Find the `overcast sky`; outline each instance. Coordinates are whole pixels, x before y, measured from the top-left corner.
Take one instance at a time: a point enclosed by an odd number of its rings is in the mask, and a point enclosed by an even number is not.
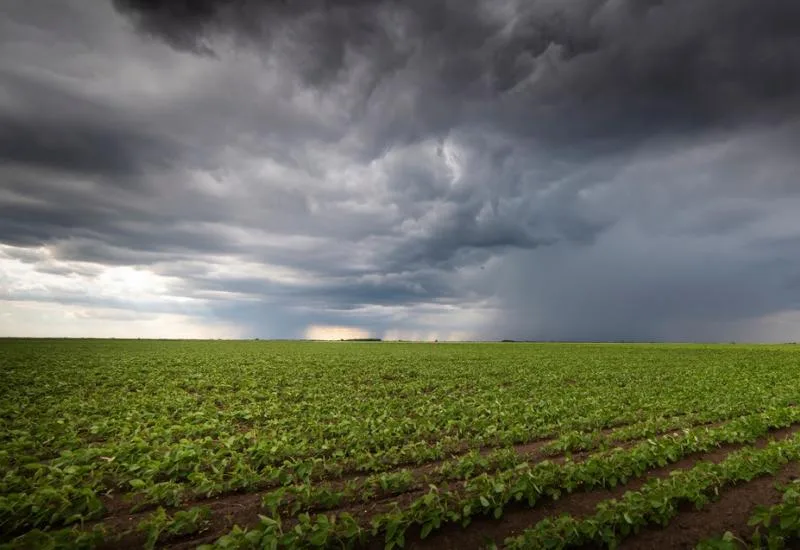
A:
[[[710,340],[800,341],[800,2],[786,0],[204,0],[4,0],[0,5],[0,335],[155,337],[372,337],[425,339]]]

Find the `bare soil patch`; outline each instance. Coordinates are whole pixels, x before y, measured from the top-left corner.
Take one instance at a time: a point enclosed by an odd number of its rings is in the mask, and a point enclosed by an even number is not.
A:
[[[648,528],[623,543],[620,548],[625,550],[646,549],[693,549],[699,541],[730,531],[743,540],[749,539],[753,531],[746,523],[758,505],[772,505],[780,502],[783,494],[775,486],[785,484],[800,476],[800,465],[792,463],[775,476],[764,476],[722,492],[718,500],[700,510],[689,507],[682,510],[673,520],[667,529]]]

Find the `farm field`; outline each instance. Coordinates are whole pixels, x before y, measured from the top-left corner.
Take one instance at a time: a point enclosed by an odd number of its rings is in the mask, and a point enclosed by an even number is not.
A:
[[[797,346],[483,343],[468,344],[218,341],[6,340],[0,340],[0,547],[5,548],[503,548],[693,548],[798,547],[800,525],[800,350]]]

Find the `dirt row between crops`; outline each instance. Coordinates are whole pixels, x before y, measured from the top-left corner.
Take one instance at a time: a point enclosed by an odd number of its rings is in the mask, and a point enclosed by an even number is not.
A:
[[[636,491],[650,479],[667,477],[675,470],[693,468],[699,461],[720,463],[732,452],[747,445],[729,444],[710,452],[691,455],[669,465],[648,471],[644,476],[614,488],[572,493],[556,501],[545,501],[533,508],[527,508],[521,505],[509,508],[499,520],[487,517],[476,518],[466,529],[451,524],[424,539],[410,538],[407,547],[414,550],[438,550],[480,548],[493,541],[500,546],[506,538],[516,536],[545,518],[568,514],[576,518],[584,518],[593,515],[598,504],[609,499],[619,499],[628,491]],[[776,490],[773,495],[768,490],[775,480],[790,480],[795,473],[797,464],[794,469],[784,469],[779,477],[768,476],[724,491],[723,495],[731,493],[734,497],[727,497],[709,506],[703,511],[684,511],[666,528],[650,528],[627,540],[624,547],[630,549],[692,548],[702,539],[720,534],[727,530],[741,530],[746,527],[751,510],[759,503],[770,504],[781,498]],[[754,446],[763,447],[772,439],[782,439],[800,431],[800,423],[791,427],[777,430],[758,440]],[[750,505],[739,511],[736,498]],[[675,525],[686,525],[678,532],[671,528]]]
[[[623,543],[619,550],[656,549],[693,549],[700,540],[721,535],[729,530],[741,540],[749,540],[755,530],[746,524],[758,505],[770,506],[781,502],[783,494],[776,486],[784,485],[800,477],[800,464],[793,461],[774,476],[763,476],[746,483],[734,486],[722,492],[719,499],[700,510],[685,506],[672,521],[668,529],[647,528]]]
[[[510,504],[500,521],[477,516],[470,527],[466,529],[453,525],[433,533],[425,540],[415,540],[414,533],[409,533],[408,544],[418,544],[420,548],[434,547],[465,548],[481,546],[487,536],[501,542],[505,537],[513,535],[530,526],[543,517],[566,512],[573,514],[592,513],[597,502],[639,487],[649,478],[664,475],[677,468],[691,467],[697,460],[721,460],[732,450],[740,448],[744,445],[727,445],[709,453],[698,453],[673,464],[648,472],[645,478],[630,480],[627,484],[608,491],[594,491],[574,493],[554,502],[543,501],[532,509],[522,505]],[[245,528],[256,527],[259,522],[258,515],[263,512],[261,501],[264,492],[219,497],[201,502],[212,510],[212,517],[210,526],[198,536],[171,541],[163,546],[178,549],[194,548],[198,544],[210,543],[228,532],[235,525]],[[369,518],[393,509],[396,504],[404,507],[426,492],[427,483],[422,483],[422,489],[413,489],[401,494],[387,496],[364,503],[353,504],[324,511],[331,513],[347,512],[369,524]],[[133,531],[140,520],[147,516],[147,512],[130,515],[118,515],[105,518],[102,522],[113,533],[130,532],[119,541],[109,544],[108,548],[140,548],[145,534]],[[775,431],[758,441],[760,445],[771,439],[800,430],[800,424],[790,428]],[[536,448],[521,454],[531,461],[544,458],[558,462],[563,461],[563,457],[536,457]],[[587,452],[572,455],[573,460],[580,461],[595,453]],[[417,473],[424,482],[429,469],[421,468]],[[618,446],[629,447],[641,442],[637,439]],[[382,539],[376,542],[376,548],[383,546]],[[199,503],[190,503],[180,509],[185,509]]]
[[[310,482],[332,488],[340,488],[347,482],[361,482],[371,475],[396,473],[402,470],[410,471],[416,482],[427,484],[427,477],[445,463],[465,457],[470,452],[477,451],[483,457],[506,447],[491,445],[487,445],[477,448],[464,448],[449,454],[447,458],[433,460],[419,464],[399,464],[380,471],[368,473],[356,472],[346,472],[335,478],[312,479]],[[158,507],[157,503],[142,505],[141,499],[131,498],[131,493],[122,493],[102,496],[101,500],[108,511],[106,518],[113,518],[117,516],[141,516]],[[532,460],[550,459],[557,461],[568,455],[576,459],[599,450],[575,451],[568,453],[546,454],[542,451],[546,446],[556,441],[557,437],[547,437],[508,446],[519,455]],[[262,495],[279,488],[276,484],[250,492],[242,490],[229,491],[213,497],[198,496],[190,499],[179,507],[169,507],[170,510],[188,509],[193,506],[210,505],[225,499],[239,500],[244,497],[252,497],[257,494]],[[659,437],[679,433],[684,429],[704,427],[712,428],[721,426],[739,417],[733,417],[726,420],[688,424],[680,429],[673,429],[657,432],[650,437]],[[610,439],[604,442],[607,446],[626,448],[643,441],[646,437],[627,440]],[[605,437],[618,430],[638,423],[617,425],[596,431],[600,436]],[[681,415],[676,415],[670,418],[676,418]],[[387,499],[394,495],[386,495]]]
[[[409,467],[398,466],[378,473],[393,473],[405,469],[412,473],[414,480],[414,486],[406,491],[380,495],[360,505],[367,506],[410,495],[415,498],[424,493],[428,484],[441,482],[441,478],[430,478],[436,469],[446,462],[464,457],[467,453],[454,454],[445,459],[435,460]],[[280,488],[274,486],[251,492],[228,492],[208,498],[201,497],[191,499],[178,507],[164,507],[171,513],[197,506],[207,506],[214,511],[218,509],[227,510],[229,502],[233,508],[252,507],[256,501],[260,508],[261,496]],[[102,519],[88,525],[100,523],[117,525],[134,524],[150,514],[158,505],[141,506],[137,511],[133,510],[137,503],[124,494],[103,497],[103,501],[108,511],[107,515]],[[511,446],[520,457],[532,461],[550,460],[554,462],[562,462],[568,454],[573,460],[578,461],[600,450],[596,449],[570,453],[546,454],[541,451],[556,438],[546,438],[518,444]],[[323,479],[313,482],[317,486],[339,491],[348,482],[362,482],[372,474],[361,474],[351,473],[332,479]],[[624,441],[610,440],[606,444],[614,447],[629,448],[641,442],[647,438],[638,438]],[[732,418],[724,421],[704,422],[687,425],[686,428],[717,427],[736,419]],[[502,447],[485,446],[468,452],[477,450],[481,456],[486,456]],[[601,435],[606,436],[621,428],[632,425],[620,425],[598,431]],[[654,434],[657,438],[680,433],[682,429],[673,429]]]

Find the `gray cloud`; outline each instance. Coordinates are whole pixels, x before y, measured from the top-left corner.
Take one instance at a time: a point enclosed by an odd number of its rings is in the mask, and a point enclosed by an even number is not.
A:
[[[0,10],[0,233],[7,260],[26,265],[55,285],[45,292],[16,289],[13,298],[133,309],[131,300],[55,288],[58,278],[93,278],[105,268],[140,266],[164,285],[161,297],[192,299],[203,307],[147,302],[153,312],[177,311],[231,320],[252,336],[299,336],[309,324],[343,324],[383,331],[462,333],[488,337],[579,339],[748,339],[761,318],[798,308],[795,250],[800,228],[795,220],[800,165],[794,152],[800,137],[800,6],[780,0],[647,1],[426,2],[421,1],[261,2],[238,0],[187,2],[116,0],[91,7],[75,0],[35,6],[15,1]]]
[[[160,166],[177,157],[175,146],[162,136],[148,135],[148,131],[102,103],[96,103],[65,88],[57,89],[53,83],[5,71],[2,77],[4,92],[15,101],[0,110],[0,161],[14,165],[26,165],[70,172],[109,175],[116,181],[131,181],[131,176],[141,176],[147,169]]]
[[[800,83],[797,26],[800,21],[800,7],[785,1],[716,0],[699,5],[688,0],[640,2],[624,0],[514,3],[462,2],[270,2],[226,1],[192,3],[115,0],[115,5],[135,19],[140,27],[179,47],[201,50],[221,35],[255,42],[307,74],[313,84],[339,77],[366,62],[368,91],[374,94],[383,86],[418,89],[413,114],[432,115],[434,105],[448,115],[470,118],[459,107],[474,107],[500,117],[505,129],[523,134],[546,135],[571,144],[580,137],[606,139],[615,135],[651,133],[656,126],[691,129],[742,117],[767,107],[796,111]]]

